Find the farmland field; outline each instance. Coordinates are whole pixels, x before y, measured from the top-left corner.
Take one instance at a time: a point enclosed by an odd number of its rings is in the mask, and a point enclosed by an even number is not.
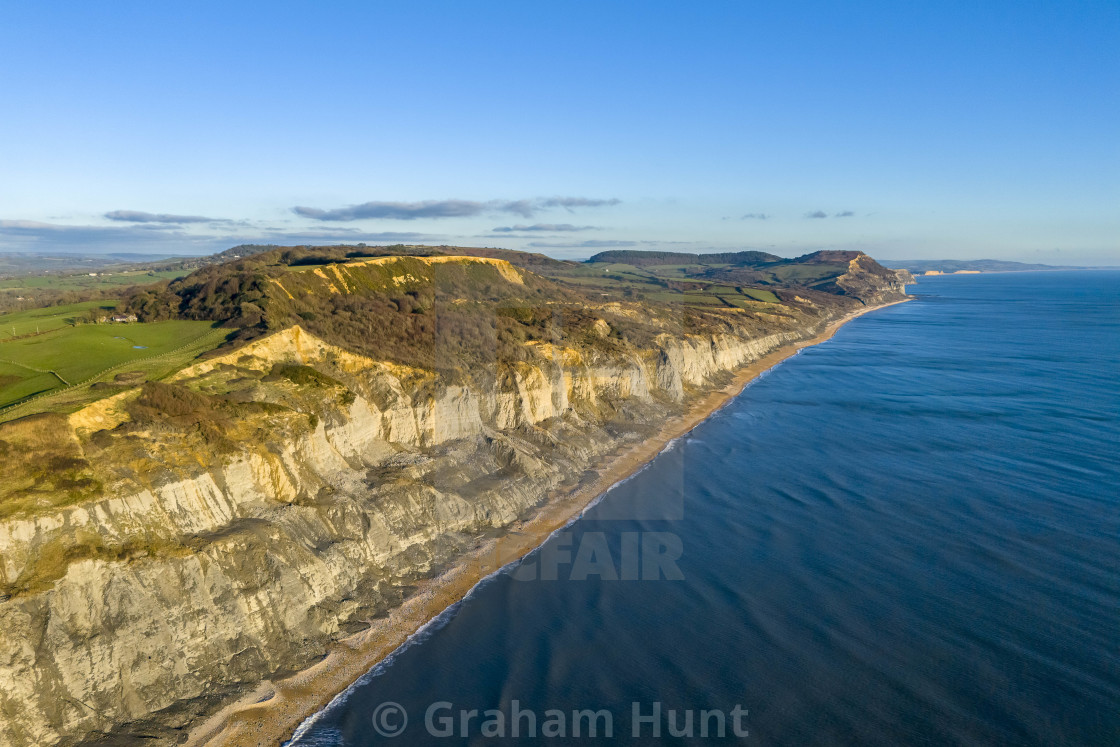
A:
[[[743,288],[739,291],[744,295],[759,301],[770,303],[780,303],[779,298],[771,291],[762,289],[748,288]]]
[[[144,324],[92,324],[60,328],[51,332],[16,340],[0,341],[0,408],[14,404],[33,394],[88,382],[102,374],[131,368],[153,374],[166,372],[184,364],[200,353],[221,343],[229,331],[215,328],[212,322],[176,320]]]
[[[54,375],[49,373],[40,373],[19,365],[4,362],[0,362],[0,406],[26,398],[36,394],[58,388],[61,384],[60,380]]]
[[[6,339],[45,332],[73,325],[74,321],[90,309],[102,308],[107,312],[113,309],[116,302],[112,300],[98,300],[85,302],[0,314],[0,342]]]
[[[775,278],[775,282],[784,284],[799,283],[810,285],[823,279],[842,274],[846,271],[846,267],[842,265],[830,265],[826,264],[812,265],[793,265],[784,265],[766,269]]]
[[[21,290],[43,290],[74,291],[143,285],[163,280],[169,280],[188,275],[190,270],[181,269],[177,270],[146,271],[142,270],[115,272],[111,274],[102,273],[92,277],[87,273],[76,273],[53,275],[42,275],[0,278],[0,291],[15,292]]]

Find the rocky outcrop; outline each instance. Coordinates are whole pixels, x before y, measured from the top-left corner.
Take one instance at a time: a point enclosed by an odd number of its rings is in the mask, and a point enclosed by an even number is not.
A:
[[[0,743],[13,746],[76,743],[132,722],[172,742],[182,724],[269,676],[307,666],[333,641],[362,627],[364,621],[401,602],[411,583],[441,568],[473,545],[480,534],[507,528],[557,490],[576,486],[588,469],[622,445],[645,438],[693,396],[725,381],[729,372],[815,330],[828,319],[817,318],[768,334],[661,335],[651,347],[624,358],[598,358],[584,350],[534,342],[530,360],[495,367],[484,385],[446,382],[429,372],[372,360],[332,346],[294,327],[184,370],[174,378],[196,391],[232,391],[247,401],[280,403],[224,426],[237,448],[208,454],[190,428],[108,437],[127,418],[128,392],[69,417],[69,429],[106,487],[100,497],[0,520],[0,660]],[[266,375],[279,363],[310,367],[322,375],[313,391]]]
[[[905,284],[916,282],[908,272],[889,269],[884,267],[866,254],[860,253],[849,261],[847,272],[834,280],[837,291],[841,294],[857,298],[866,305],[880,305],[905,297]]]

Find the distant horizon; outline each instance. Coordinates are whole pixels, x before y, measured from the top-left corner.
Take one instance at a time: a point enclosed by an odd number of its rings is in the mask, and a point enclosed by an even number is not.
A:
[[[129,254],[194,257],[209,256],[240,245],[313,246],[351,245],[386,246],[401,244],[429,246],[469,246],[539,253],[558,259],[580,259],[608,250],[671,251],[703,254],[742,251],[760,251],[787,257],[794,257],[822,250],[861,251],[875,258],[893,261],[972,261],[987,260],[1068,266],[1120,266],[1120,250],[1084,251],[1064,252],[1060,250],[1009,251],[987,254],[980,252],[919,255],[884,253],[885,247],[864,246],[859,244],[812,244],[752,246],[735,243],[697,247],[688,242],[661,243],[654,241],[605,241],[593,246],[542,246],[540,242],[514,242],[490,243],[477,241],[478,237],[416,238],[406,235],[394,238],[359,235],[352,239],[293,235],[281,235],[266,239],[239,237],[209,238],[174,238],[167,236],[150,246],[130,239],[119,244],[92,227],[53,226],[42,228],[13,227],[14,222],[0,219],[0,253],[17,253],[90,255]],[[89,237],[83,240],[77,237],[88,233]],[[118,230],[110,228],[105,233],[110,234]]]
[[[298,243],[289,244],[244,242],[204,253],[174,253],[131,251],[90,251],[34,249],[22,250],[0,248],[0,254],[40,256],[46,258],[55,257],[78,258],[117,257],[127,262],[127,257],[141,257],[134,262],[153,261],[165,261],[175,259],[193,259],[211,256],[242,246],[274,246],[278,248],[305,246],[337,247],[342,246],[367,246],[371,248],[382,248],[397,245],[424,246],[442,246],[515,251],[527,251],[560,260],[583,262],[598,254],[616,249],[606,248],[587,254],[576,256],[560,256],[545,250],[522,250],[493,245],[471,244],[452,244],[428,242],[400,242],[375,244],[362,242],[335,242],[318,244]],[[868,254],[876,261],[895,264],[995,262],[1047,266],[1057,269],[1120,269],[1120,261],[1115,265],[1104,264],[1092,265],[1060,264],[991,257],[968,259],[957,257],[929,257],[925,258],[903,257],[884,257]],[[662,249],[624,247],[619,249],[627,251],[654,252],[677,252],[701,255],[734,252],[746,252],[755,251],[773,254],[784,259],[792,259],[819,251],[863,251],[851,249],[819,248],[787,256],[768,250],[735,248],[702,250]]]

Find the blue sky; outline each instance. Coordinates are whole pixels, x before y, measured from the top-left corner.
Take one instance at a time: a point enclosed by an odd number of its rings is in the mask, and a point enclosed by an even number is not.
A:
[[[1000,258],[1063,263],[1120,264],[1120,2],[741,2],[71,3],[6,1],[0,31],[0,250],[206,252],[241,243],[411,242],[498,246],[582,258],[609,246],[696,251],[762,249],[788,256],[820,248],[859,248],[881,258]]]

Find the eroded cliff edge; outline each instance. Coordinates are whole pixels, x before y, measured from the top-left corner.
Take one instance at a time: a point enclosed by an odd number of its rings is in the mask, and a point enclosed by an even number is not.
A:
[[[644,345],[604,351],[585,340],[527,341],[518,360],[497,360],[461,379],[352,353],[293,326],[181,371],[168,385],[127,390],[68,416],[44,415],[6,424],[0,434],[7,458],[36,453],[52,464],[52,488],[71,466],[68,497],[38,506],[30,489],[27,507],[0,522],[0,743],[19,745],[94,742],[100,734],[151,735],[174,743],[193,720],[262,680],[305,667],[322,656],[330,644],[401,601],[414,581],[431,574],[471,548],[479,535],[509,528],[553,491],[571,489],[616,448],[643,439],[695,397],[726,382],[731,372],[786,343],[811,336],[862,301],[823,306],[801,297],[761,324],[737,324],[734,315],[714,330],[657,334]],[[639,312],[616,304],[585,326],[580,334],[610,336],[612,320]],[[899,299],[902,286],[879,283],[871,304]]]

